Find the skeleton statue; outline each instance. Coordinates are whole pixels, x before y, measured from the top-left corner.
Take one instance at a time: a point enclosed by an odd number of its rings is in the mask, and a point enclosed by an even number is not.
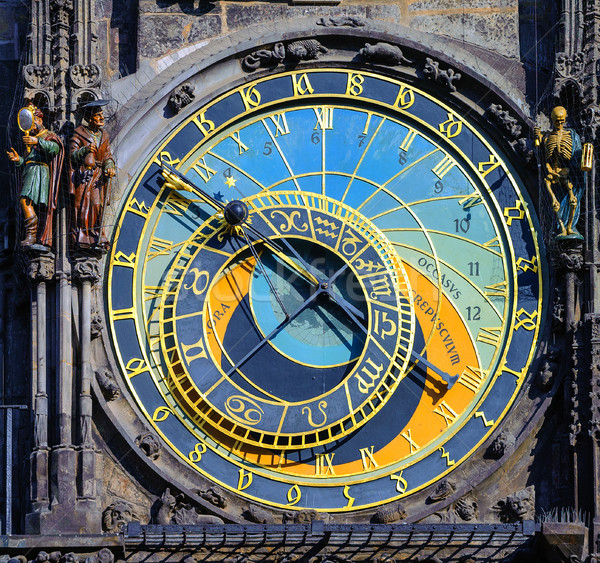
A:
[[[583,147],[579,135],[573,130],[564,127],[568,113],[563,106],[556,106],[551,113],[551,118],[553,125],[552,131],[542,133],[539,127],[534,128],[535,147],[541,147],[541,156],[544,167],[544,184],[551,198],[553,210],[557,219],[557,239],[583,239],[582,235],[577,231],[576,226],[580,212],[580,204],[585,184],[585,178],[582,171],[591,170],[592,154],[592,145],[588,143]]]

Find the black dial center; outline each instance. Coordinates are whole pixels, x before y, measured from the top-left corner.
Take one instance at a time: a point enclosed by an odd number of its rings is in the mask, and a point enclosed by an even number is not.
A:
[[[234,200],[229,202],[224,209],[224,217],[227,223],[233,226],[241,224],[247,219],[248,215],[248,209],[247,205],[243,202],[239,200]]]

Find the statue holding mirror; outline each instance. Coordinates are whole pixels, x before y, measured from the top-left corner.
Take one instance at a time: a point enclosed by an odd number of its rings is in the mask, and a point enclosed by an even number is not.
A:
[[[53,218],[57,203],[61,171],[64,151],[61,139],[43,127],[43,111],[31,104],[19,110],[17,119],[19,128],[24,134],[22,139],[26,150],[22,157],[12,146],[7,153],[9,158],[21,171],[20,182],[21,186],[20,197],[20,204],[24,220],[24,239],[20,242],[22,246],[42,245],[46,247],[53,247]]]

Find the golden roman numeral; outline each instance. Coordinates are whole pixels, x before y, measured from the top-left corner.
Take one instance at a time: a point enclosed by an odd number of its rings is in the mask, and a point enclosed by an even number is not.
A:
[[[405,137],[402,142],[399,146],[399,150],[401,150],[407,153],[409,149],[417,135],[417,131],[411,128],[410,127]]]
[[[275,132],[274,137],[277,137],[281,135],[286,135],[290,133],[288,125],[285,112],[283,112],[269,117],[275,127]]]
[[[320,128],[322,130],[329,129],[333,129],[333,107],[322,106],[318,108],[313,108],[317,119],[317,122],[313,130]]]
[[[459,199],[458,203],[465,209],[469,209],[473,207],[482,203],[482,199],[480,194],[474,191],[473,193],[460,199]]]
[[[367,471],[379,467],[374,457],[374,446],[370,446],[370,448],[361,448],[360,450],[361,458],[363,466],[363,471]]]
[[[432,170],[432,171],[437,177],[441,179],[453,168],[455,164],[453,160],[450,156],[446,155]]]
[[[419,449],[420,446],[413,440],[411,435],[411,431],[412,430],[408,429],[400,435],[407,440],[409,444],[411,454],[415,451]]]
[[[230,137],[238,146],[239,151],[239,155],[241,155],[245,152],[249,150],[249,147],[247,146],[241,141],[240,136],[240,132],[234,132]]]
[[[456,420],[458,416],[456,412],[450,407],[449,407],[445,401],[441,401],[437,407],[435,408],[433,412],[439,415],[444,418],[447,427]]]
[[[489,372],[485,370],[482,370],[471,366],[467,366],[457,381],[458,382],[474,393],[477,393],[481,385]],[[450,410],[456,419],[456,414],[450,409]]]
[[[508,285],[506,280],[498,283],[489,285],[484,288],[485,289],[484,294],[488,297],[501,297],[506,298],[508,295]]]
[[[335,453],[324,453],[322,454],[316,454],[315,467],[315,475],[335,475],[334,468],[332,464]]]
[[[479,332],[476,339],[477,341],[485,343],[495,347],[499,344],[502,330],[501,326],[497,328],[482,327]]]
[[[205,161],[205,156],[196,162],[192,167],[204,181],[206,184],[210,179],[210,178],[216,174],[216,170],[213,169],[208,166]]]
[[[170,241],[156,237],[151,240],[148,251],[148,259],[152,259],[160,255],[168,255],[169,251],[173,249],[173,241]]]

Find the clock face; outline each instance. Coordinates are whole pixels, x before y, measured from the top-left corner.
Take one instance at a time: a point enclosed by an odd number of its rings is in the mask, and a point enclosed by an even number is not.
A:
[[[362,509],[410,495],[442,477],[468,458],[499,424],[518,394],[533,357],[543,316],[542,300],[545,271],[532,209],[503,156],[462,115],[412,86],[374,74],[324,69],[280,74],[243,85],[204,106],[161,141],[132,182],[114,234],[108,270],[107,300],[113,346],[132,395],[152,426],[188,466],[231,492],[275,507],[340,512]]]

